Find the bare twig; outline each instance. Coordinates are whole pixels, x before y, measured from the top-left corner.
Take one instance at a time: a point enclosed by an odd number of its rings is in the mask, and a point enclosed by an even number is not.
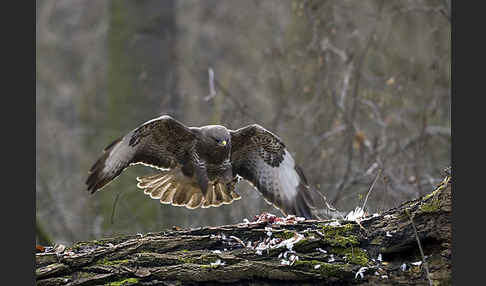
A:
[[[364,211],[368,198],[381,173],[382,169],[380,168],[378,171],[378,172],[373,182],[368,191],[366,196],[362,207],[363,211]]]
[[[228,237],[236,241],[244,247],[246,247],[246,245],[242,240],[235,236],[230,236]]]
[[[381,204],[381,209],[384,209],[385,207],[385,199],[387,195],[388,197],[388,180],[389,180],[387,176],[385,174],[383,177],[382,175],[383,187],[382,197]]]
[[[433,285],[431,280],[427,263],[425,259],[425,255],[424,255],[420,240],[418,235],[416,227],[414,223],[411,215],[408,209],[405,210],[405,211],[409,218],[414,231],[417,242],[420,252],[425,271],[426,271],[426,275],[429,282],[429,285],[431,286]]]
[[[350,61],[347,65],[344,74],[343,82],[343,86],[341,91],[341,95],[338,102],[339,106],[344,109],[345,101],[347,93],[348,95],[349,84],[352,72],[353,72],[354,64],[353,66],[353,61]]]
[[[338,210],[329,203],[327,199],[321,192],[316,190],[316,192],[315,193],[319,195],[322,199],[324,203],[320,212],[325,213],[328,218],[334,218],[339,217],[342,219],[344,219],[344,213]],[[316,217],[320,220],[324,219],[325,218],[318,215],[320,214],[315,214]],[[328,211],[324,212],[322,209],[324,209],[324,207],[327,208]]]
[[[118,202],[119,198],[120,197],[122,193],[120,191],[116,196],[112,206],[112,211],[110,220],[111,224],[114,224],[114,219],[116,206]]]
[[[355,77],[353,89],[353,101],[348,115],[342,108],[343,117],[348,125],[353,128],[348,129],[348,136],[347,157],[345,170],[343,178],[337,186],[337,193],[332,202],[334,205],[342,198],[343,192],[344,187],[348,181],[351,175],[351,169],[353,158],[354,152],[353,147],[353,143],[357,129],[354,123],[356,118],[358,107],[358,99],[360,87],[361,75],[361,69],[365,59],[372,44],[375,38],[377,31],[377,23],[373,30],[369,35],[367,42],[357,61],[357,63],[354,69]],[[379,18],[377,22],[381,21],[381,15],[383,8],[383,3],[382,1],[378,11]],[[336,105],[340,108],[339,104]]]
[[[337,48],[330,42],[328,38],[324,38],[321,42],[321,49],[322,51],[326,51],[328,50],[332,52],[338,56],[344,62],[348,62],[349,60],[349,58],[346,52],[343,50]]]
[[[222,95],[228,97],[234,103],[237,108],[237,109],[241,114],[254,121],[256,121],[254,117],[249,113],[247,112],[247,108],[239,101],[237,97],[230,93],[217,79],[213,77],[214,85],[220,91]],[[188,65],[185,61],[180,59],[181,58],[176,57],[175,60],[176,62],[180,63],[182,67],[188,71],[191,75],[197,78],[200,74],[201,73]]]
[[[208,68],[209,84],[209,92],[208,96],[207,96],[203,99],[207,101],[209,100],[215,96],[216,96],[216,93],[214,85],[214,72],[212,68],[210,67]]]

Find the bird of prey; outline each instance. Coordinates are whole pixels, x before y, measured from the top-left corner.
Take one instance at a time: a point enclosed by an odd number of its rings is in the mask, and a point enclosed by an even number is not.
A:
[[[146,122],[110,144],[105,148],[102,155],[91,168],[86,183],[88,191],[96,192],[116,178],[125,168],[135,164],[143,164],[157,169],[161,172],[154,175],[137,177],[137,186],[153,199],[158,199],[161,203],[182,206],[190,209],[199,208],[216,207],[230,203],[241,198],[235,190],[235,186],[241,178],[250,182],[263,196],[266,201],[276,207],[285,215],[295,215],[309,219],[314,217],[311,211],[314,207],[307,181],[302,171],[279,137],[257,124],[249,125],[233,131],[221,125],[210,125],[199,127],[188,127],[168,115],[164,115]]]

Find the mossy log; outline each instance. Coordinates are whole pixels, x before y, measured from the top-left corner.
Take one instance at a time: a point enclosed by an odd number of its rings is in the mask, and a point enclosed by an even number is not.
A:
[[[36,285],[240,285],[347,285],[351,284],[378,285],[404,284],[411,285],[451,285],[451,181],[448,175],[441,184],[430,194],[379,214],[369,215],[356,220],[309,220],[290,223],[254,222],[186,230],[173,230],[77,243],[68,248],[62,247],[36,254]],[[425,263],[419,249],[418,240],[423,251]]]

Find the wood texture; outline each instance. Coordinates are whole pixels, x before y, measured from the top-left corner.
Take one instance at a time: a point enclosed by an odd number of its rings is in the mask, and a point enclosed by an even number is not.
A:
[[[441,184],[430,194],[379,214],[367,216],[357,221],[335,220],[318,221],[314,220],[296,221],[289,220],[286,224],[275,223],[275,217],[270,217],[262,221],[187,230],[173,230],[77,243],[71,247],[47,248],[44,252],[36,254],[36,280],[38,286],[47,285],[296,285],[343,285],[355,284],[368,285],[429,285],[425,270],[427,265],[433,285],[450,285],[451,280],[451,179],[448,175]],[[427,262],[420,264],[421,258],[412,221],[416,228]]]

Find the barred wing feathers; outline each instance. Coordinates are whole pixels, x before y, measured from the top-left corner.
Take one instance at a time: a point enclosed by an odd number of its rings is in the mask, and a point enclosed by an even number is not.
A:
[[[262,194],[266,201],[272,204],[279,209],[286,215],[291,214],[304,217],[309,219],[313,218],[312,209],[314,208],[309,191],[309,187],[306,179],[302,171],[286,148],[280,138],[269,131],[258,125],[254,124],[239,129],[235,131],[231,131],[233,173],[238,175],[247,180]]]
[[[169,116],[161,116],[145,123],[133,130],[123,137],[116,140],[106,147],[102,155],[91,168],[88,177],[86,181],[87,189],[93,193],[105,186],[113,180],[125,169],[129,166],[135,164],[144,164],[158,169],[165,170],[183,164],[188,150],[192,145],[195,136],[188,127]]]

